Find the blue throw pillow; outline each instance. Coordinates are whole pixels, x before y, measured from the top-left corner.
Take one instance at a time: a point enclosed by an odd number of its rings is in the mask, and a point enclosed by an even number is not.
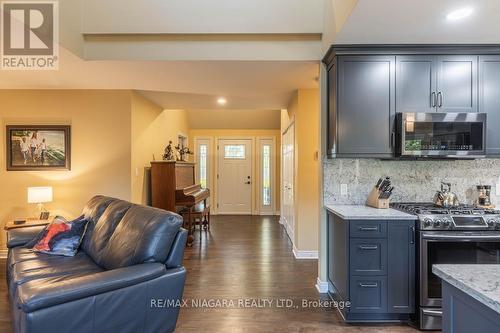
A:
[[[70,256],[74,256],[77,252],[86,230],[88,220],[81,216],[72,221],[67,221],[64,217],[58,216],[48,225],[32,240],[26,246],[31,248],[36,252],[57,255]]]

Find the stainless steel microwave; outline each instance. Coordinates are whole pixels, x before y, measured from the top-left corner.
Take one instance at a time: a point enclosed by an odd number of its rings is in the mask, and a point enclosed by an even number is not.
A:
[[[463,158],[480,158],[485,156],[486,152],[486,113],[439,113],[396,113],[396,156],[401,157],[410,157]]]

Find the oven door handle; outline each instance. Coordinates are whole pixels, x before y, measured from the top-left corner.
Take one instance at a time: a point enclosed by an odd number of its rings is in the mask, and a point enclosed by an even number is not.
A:
[[[434,310],[426,309],[422,309],[422,313],[425,315],[437,317],[442,317],[443,314],[441,310]]]
[[[422,234],[422,238],[428,240],[439,240],[458,239],[463,240],[465,241],[473,239],[474,240],[493,240],[497,239],[500,240],[500,235],[445,235],[427,234],[423,233],[425,234]]]

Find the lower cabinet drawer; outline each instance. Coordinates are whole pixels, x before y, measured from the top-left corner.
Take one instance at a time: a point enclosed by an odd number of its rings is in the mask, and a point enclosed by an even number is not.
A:
[[[354,276],[357,275],[387,275],[387,239],[350,239],[350,274]]]
[[[387,312],[387,277],[361,277],[351,277],[350,286],[350,299],[351,305],[350,312],[355,313],[383,313]]]

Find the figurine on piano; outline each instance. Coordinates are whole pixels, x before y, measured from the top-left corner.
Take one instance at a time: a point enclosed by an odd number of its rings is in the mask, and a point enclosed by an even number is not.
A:
[[[180,145],[177,145],[175,148],[178,152],[180,156],[181,157],[176,159],[179,161],[183,161],[186,162],[187,160],[187,156],[188,154],[192,155],[193,154],[189,149],[188,147],[182,147],[181,149]]]
[[[163,156],[163,160],[170,161],[175,161],[176,159],[174,154],[174,150],[172,148],[172,141],[169,141],[169,143],[165,149],[164,152]]]

